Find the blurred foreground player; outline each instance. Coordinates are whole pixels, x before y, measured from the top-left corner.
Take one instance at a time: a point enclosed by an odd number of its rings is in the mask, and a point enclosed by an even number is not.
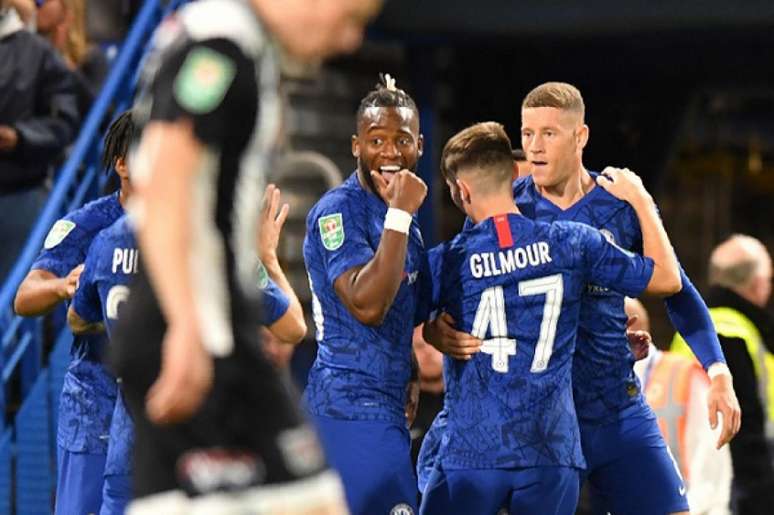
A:
[[[309,212],[304,247],[304,258],[312,291],[318,353],[309,375],[305,396],[330,462],[342,476],[351,513],[358,515],[416,512],[417,489],[410,458],[410,443],[406,414],[407,387],[411,373],[412,333],[420,297],[421,269],[426,256],[418,224],[414,215],[426,196],[426,184],[414,174],[422,146],[417,108],[412,98],[396,87],[389,76],[383,76],[380,84],[363,99],[357,112],[357,134],[352,137],[352,152],[357,161],[357,170],[340,186],[327,192]]]
[[[286,0],[205,0],[188,4],[158,29],[154,54],[147,63],[135,109],[144,131],[136,152],[137,226],[142,263],[126,311],[117,325],[114,360],[136,428],[134,489],[137,496],[128,513],[214,513],[238,510],[271,513],[338,513],[343,509],[340,482],[336,475],[327,471],[315,437],[284,390],[273,367],[260,352],[257,327],[260,298],[255,282],[256,222],[264,177],[270,169],[281,129],[278,58],[272,35],[295,57],[311,60],[358,47],[365,22],[375,13],[379,2],[357,0],[319,1]]]
[[[440,165],[454,203],[475,223],[452,240],[430,251],[435,306],[457,320],[461,329],[482,340],[481,351],[470,359],[446,360],[448,425],[438,453],[440,465],[431,475],[422,500],[422,514],[495,514],[505,505],[510,513],[546,513],[570,515],[577,505],[580,469],[585,467],[572,392],[571,369],[582,299],[588,281],[627,292],[669,295],[680,289],[679,267],[650,195],[634,174],[614,170],[598,180],[601,188],[633,205],[643,229],[643,258],[610,243],[599,230],[572,222],[542,223],[523,217],[513,202],[511,190],[511,144],[501,124],[490,122],[473,125],[453,136],[444,148]]]
[[[114,324],[121,315],[120,308],[129,296],[129,282],[137,272],[139,256],[135,239],[128,217],[124,216],[111,226],[99,233],[90,246],[76,292],[68,311],[68,322],[74,334],[106,331],[110,339]],[[263,229],[259,246],[262,261],[271,263],[268,268],[260,264],[258,271],[258,285],[263,293],[263,323],[268,326],[267,333],[278,340],[283,348],[290,348],[302,338],[306,330],[300,303],[275,260],[278,237],[287,214],[287,203],[278,214],[279,190],[269,184],[262,214]],[[131,476],[131,455],[134,445],[134,426],[119,389],[111,422],[100,515],[122,515],[132,497]]]

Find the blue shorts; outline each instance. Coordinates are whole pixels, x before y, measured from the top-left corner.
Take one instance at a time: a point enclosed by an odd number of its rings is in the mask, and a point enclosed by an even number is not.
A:
[[[66,450],[58,446],[57,460],[58,464],[58,476],[56,492],[55,513],[59,515],[99,513],[102,502],[103,476],[106,457],[104,454],[95,454],[72,452]]]
[[[677,466],[660,432],[655,416],[647,406],[636,405],[626,409],[619,421],[601,426],[580,423],[581,441],[588,468],[583,476],[589,483],[594,514],[614,513],[618,515],[634,515],[667,514],[689,510],[684,484]]]
[[[410,437],[407,429],[396,424],[377,421],[342,420],[323,416],[313,415],[320,439],[330,463],[340,475],[344,485],[348,505],[352,515],[367,515],[397,513],[416,513],[418,493],[410,455]]]
[[[429,483],[429,479],[436,467],[443,437],[446,432],[448,413],[444,407],[436,416],[423,439],[418,456],[416,468],[418,488],[423,495]]]
[[[512,514],[571,515],[576,511],[579,491],[579,469],[568,467],[543,467],[500,469],[474,469],[444,470],[439,465],[431,474],[422,501],[420,515],[468,515],[472,514],[493,515],[506,511]]]
[[[132,498],[132,483],[130,475],[106,475],[104,478],[104,485],[102,495],[102,505],[98,515],[124,515],[127,506]]]

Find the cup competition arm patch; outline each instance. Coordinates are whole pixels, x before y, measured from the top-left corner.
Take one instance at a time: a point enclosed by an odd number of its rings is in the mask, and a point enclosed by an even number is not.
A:
[[[48,250],[53,248],[60,244],[75,227],[75,223],[69,220],[58,220],[51,228],[44,242],[44,248]]]
[[[212,111],[220,105],[234,78],[236,71],[236,66],[231,58],[219,52],[206,47],[198,47],[189,52],[174,81],[174,94],[177,101],[182,107],[194,114],[205,114]]]
[[[318,221],[321,238],[323,245],[327,250],[334,251],[341,247],[345,239],[342,216],[342,213],[334,213],[334,214],[323,216]]]

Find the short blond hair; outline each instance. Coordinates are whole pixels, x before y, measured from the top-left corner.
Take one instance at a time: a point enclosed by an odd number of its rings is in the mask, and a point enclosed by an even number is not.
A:
[[[581,116],[581,120],[585,115],[585,105],[580,91],[574,86],[568,83],[560,82],[547,82],[538,86],[529,92],[524,99],[522,105],[522,109],[544,107],[550,107],[577,113]]]

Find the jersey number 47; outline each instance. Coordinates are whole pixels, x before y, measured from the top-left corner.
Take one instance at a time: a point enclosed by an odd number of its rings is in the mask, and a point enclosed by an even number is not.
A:
[[[473,335],[482,340],[481,351],[492,356],[492,368],[499,373],[507,373],[509,356],[516,355],[517,341],[507,335],[507,316],[502,286],[494,286],[483,291],[476,313],[472,330]],[[545,295],[545,299],[539,335],[530,371],[537,374],[546,370],[552,353],[563,297],[563,279],[561,273],[549,276],[518,282],[519,296]]]

